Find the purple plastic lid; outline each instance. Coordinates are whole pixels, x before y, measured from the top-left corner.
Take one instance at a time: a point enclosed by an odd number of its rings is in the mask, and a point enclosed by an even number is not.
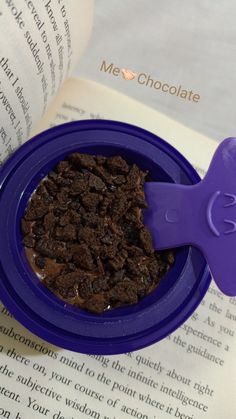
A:
[[[76,151],[92,154],[99,154],[109,156],[119,154],[129,161],[148,171],[154,181],[171,182],[188,185],[198,183],[200,179],[196,172],[183,156],[167,143],[149,132],[134,126],[120,122],[100,120],[86,120],[65,124],[42,133],[23,145],[6,161],[0,172],[0,291],[0,299],[16,319],[32,332],[49,342],[61,347],[74,351],[89,354],[115,354],[133,351],[157,342],[178,328],[192,313],[199,304],[208,289],[211,280],[206,262],[200,251],[193,247],[187,246],[177,250],[175,264],[165,276],[157,289],[135,305],[106,312],[100,315],[93,314],[65,304],[46,289],[29,267],[21,241],[20,222],[29,199],[41,179],[45,177],[55,164],[69,154]]]

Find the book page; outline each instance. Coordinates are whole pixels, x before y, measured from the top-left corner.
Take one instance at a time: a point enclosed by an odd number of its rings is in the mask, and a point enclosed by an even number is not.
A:
[[[200,173],[202,169],[206,170],[217,145],[215,141],[183,125],[161,113],[127,96],[93,81],[74,78],[69,78],[65,83],[59,94],[48,110],[44,118],[36,128],[32,135],[49,127],[71,121],[71,120],[105,118],[110,119],[114,119],[140,126],[156,134],[160,137],[167,140],[170,144],[177,148],[190,162],[199,167]]]
[[[21,419],[29,418],[78,419],[92,418],[99,419],[165,419],[169,418],[192,419],[236,419],[235,387],[236,383],[236,360],[234,351],[236,342],[236,299],[224,296],[212,283],[206,296],[191,318],[174,333],[160,342],[142,350],[117,356],[89,356],[64,350],[51,345],[33,335],[12,318],[4,307],[0,305],[0,418]],[[161,136],[186,155],[195,166],[204,174],[216,146],[214,142],[162,115],[120,94],[88,81],[77,81],[72,79],[68,81],[64,93],[52,107],[40,129],[72,120],[88,118],[110,118],[134,123]],[[193,137],[199,139],[202,149],[193,147]]]
[[[32,129],[39,120],[64,80],[74,67],[86,45],[90,34],[92,20],[93,0],[45,0],[39,1],[33,0],[3,0],[0,4],[0,41],[1,45],[0,58],[0,110],[1,114],[0,131],[0,163],[18,146],[28,138]]]
[[[138,0],[127,0],[123,2],[100,0],[95,2],[94,25],[90,43],[77,68],[75,75],[100,83],[123,93],[165,114],[187,126],[219,141],[227,137],[235,135],[235,125],[236,113],[234,103],[236,88],[236,74],[234,70],[236,64],[235,43],[235,26],[236,4],[234,0],[213,2],[204,0],[193,1],[185,0]]]

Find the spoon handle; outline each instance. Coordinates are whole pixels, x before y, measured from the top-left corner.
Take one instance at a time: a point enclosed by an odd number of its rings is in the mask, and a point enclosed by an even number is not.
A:
[[[197,246],[203,253],[209,265],[211,272],[218,287],[227,295],[236,295],[236,138],[228,138],[221,143],[214,155],[205,178],[197,184],[189,186],[185,185],[151,182],[145,184],[145,191],[148,207],[144,213],[144,222],[151,232],[155,249],[160,249],[190,245]]]

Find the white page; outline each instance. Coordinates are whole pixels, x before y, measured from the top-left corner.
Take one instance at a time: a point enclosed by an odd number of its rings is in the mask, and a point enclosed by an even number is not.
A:
[[[156,419],[176,418],[187,419],[236,419],[236,404],[234,396],[236,381],[236,361],[234,352],[236,340],[236,299],[223,296],[212,284],[206,296],[191,318],[180,328],[168,338],[148,348],[133,353],[116,356],[87,356],[59,349],[35,337],[9,316],[4,308],[0,307],[0,411],[3,417],[24,418],[85,419],[89,417],[101,419],[125,419],[129,418]],[[104,117],[131,122],[155,132],[172,143],[190,159],[192,163],[205,170],[216,147],[214,142],[162,115],[125,97],[125,96],[87,81],[69,80],[57,103],[52,106],[48,116],[53,119],[44,121],[40,128],[76,119]],[[191,151],[190,140],[193,136],[200,141],[202,148],[195,148]],[[9,400],[9,391],[13,391],[12,400]]]
[[[0,163],[18,146],[28,138],[32,128],[42,115],[64,80],[73,69],[77,60],[86,46],[91,29],[93,10],[93,0],[43,0],[39,1],[33,0],[3,0],[0,4],[0,109],[1,116],[0,127]]]
[[[232,0],[218,0],[214,2],[210,0],[148,0],[128,0],[121,2],[114,0],[99,0],[95,4],[94,28],[89,46],[82,59],[76,73],[80,77],[85,77],[124,93],[133,98],[206,135],[219,141],[227,137],[235,135],[236,108],[234,102],[236,91],[236,32],[235,28],[236,2]],[[200,99],[195,102],[174,93],[175,89],[170,90],[172,94],[162,91],[158,82],[155,89],[148,80],[148,76],[155,81],[157,80],[170,86],[177,86],[177,94],[179,86],[185,90],[199,95]],[[101,71],[101,65],[103,60],[121,69],[127,68],[138,74],[133,80],[128,81],[123,78],[121,72],[117,74]],[[137,76],[143,72],[146,76],[141,76],[139,84]]]

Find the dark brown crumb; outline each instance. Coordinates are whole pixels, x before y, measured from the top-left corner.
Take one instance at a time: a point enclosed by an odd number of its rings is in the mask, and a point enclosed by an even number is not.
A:
[[[37,266],[41,269],[44,269],[45,267],[45,258],[39,256],[35,258],[35,262]]]
[[[134,165],[129,165],[121,156],[107,157],[74,153],[59,163],[40,184],[31,198],[20,224],[25,248],[33,254],[33,261],[29,259],[33,269],[40,275],[45,286],[66,302],[95,313],[101,313],[106,310],[136,303],[155,288],[174,261],[173,251],[158,252],[153,250],[151,235],[143,223],[142,209],[147,207],[143,187],[147,174]]]
[[[34,248],[35,244],[35,241],[34,236],[32,236],[29,234],[25,236],[23,240],[23,242],[24,246],[30,248]]]

